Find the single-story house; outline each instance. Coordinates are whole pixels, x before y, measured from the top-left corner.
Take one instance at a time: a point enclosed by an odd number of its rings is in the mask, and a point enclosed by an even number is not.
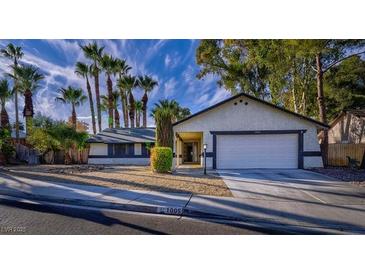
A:
[[[155,141],[155,128],[151,128],[108,128],[88,139],[88,143],[90,144],[90,148],[88,162],[90,164],[105,164],[140,165],[148,165],[150,156],[149,151],[149,147],[153,146]]]
[[[328,138],[330,144],[356,144],[365,143],[365,109],[353,109],[347,110],[341,112],[339,116],[330,124],[330,128],[328,132]]]
[[[174,138],[174,166],[177,167],[186,164],[195,164],[203,166],[203,149],[205,144],[207,148],[207,167],[215,169],[267,168],[299,168],[322,167],[323,163],[317,135],[318,131],[328,127],[328,125],[285,109],[265,101],[244,93],[240,93],[177,122],[173,124]]]

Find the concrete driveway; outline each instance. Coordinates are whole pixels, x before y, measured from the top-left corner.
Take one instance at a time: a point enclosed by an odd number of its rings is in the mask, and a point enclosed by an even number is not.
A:
[[[280,201],[315,202],[325,204],[365,205],[365,188],[354,186],[347,182],[343,182],[327,176],[306,170],[294,169],[247,169],[245,170],[222,170],[218,171],[220,175],[231,191],[234,197],[245,199],[253,199],[271,201]]]
[[[282,169],[248,169],[246,170],[218,170],[219,174],[230,189],[233,195],[237,201],[233,205],[226,203],[236,210],[235,214],[252,218],[258,218],[275,220],[283,224],[291,224],[312,227],[336,227],[340,230],[347,230],[363,234],[365,233],[365,187],[354,186],[349,183],[336,180],[330,177],[309,171],[304,170]],[[308,234],[317,233],[313,231],[308,231]]]

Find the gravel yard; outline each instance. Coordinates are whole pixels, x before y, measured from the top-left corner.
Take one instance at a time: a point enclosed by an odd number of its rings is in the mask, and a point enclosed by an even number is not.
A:
[[[145,190],[172,192],[179,192],[218,196],[227,196],[231,198],[232,194],[221,178],[215,172],[209,172],[209,175],[203,175],[200,169],[179,171],[172,174],[160,174],[151,172],[149,167],[127,166],[113,166],[75,165],[71,166],[61,165],[41,165],[37,166],[15,166],[4,168],[0,171],[11,175],[40,180],[64,183],[69,183],[88,184],[122,189]]]
[[[330,167],[325,169],[323,168],[314,168],[310,170],[316,172],[339,179],[343,181],[350,182],[355,185],[361,186],[365,186],[365,170],[357,170],[344,167]]]

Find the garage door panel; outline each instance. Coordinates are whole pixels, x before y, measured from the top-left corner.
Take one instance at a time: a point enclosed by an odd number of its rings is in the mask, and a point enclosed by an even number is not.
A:
[[[297,134],[282,134],[278,135],[270,134],[264,134],[262,135],[223,135],[217,136],[217,168],[223,169],[238,168],[298,168],[298,138]]]

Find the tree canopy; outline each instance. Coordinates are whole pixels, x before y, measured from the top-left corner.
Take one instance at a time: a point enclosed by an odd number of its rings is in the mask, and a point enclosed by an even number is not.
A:
[[[340,109],[357,106],[365,107],[362,99],[364,94],[362,84],[364,80],[363,61],[360,57],[364,49],[364,40],[300,40],[296,39],[286,40],[261,39],[257,40],[241,40],[229,39],[227,40],[202,40],[196,52],[196,60],[201,69],[197,76],[200,80],[210,74],[217,77],[218,85],[223,87],[233,94],[245,92],[296,112],[315,118],[320,119],[319,115],[317,85],[316,56],[319,55],[322,67],[321,72],[324,76],[324,89],[328,103],[325,107],[331,120]],[[358,55],[352,57],[353,53]]]

